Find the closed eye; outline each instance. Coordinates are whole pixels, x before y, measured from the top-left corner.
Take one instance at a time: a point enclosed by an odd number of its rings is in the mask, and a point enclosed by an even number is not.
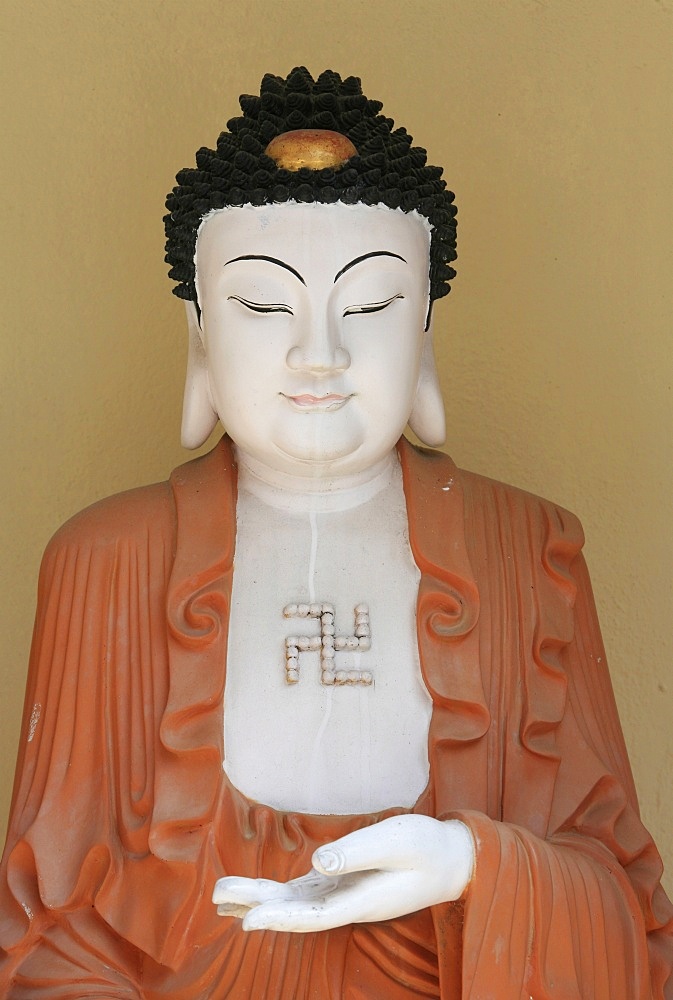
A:
[[[229,295],[228,300],[235,300],[251,311],[258,313],[285,313],[293,315],[292,310],[288,305],[280,303],[259,303],[248,300],[236,295]]]
[[[397,299],[403,299],[404,297],[400,292],[390,298],[380,302],[368,303],[360,305],[352,306],[346,309],[343,314],[344,316],[369,313],[374,313],[382,310],[388,307],[391,303]]]

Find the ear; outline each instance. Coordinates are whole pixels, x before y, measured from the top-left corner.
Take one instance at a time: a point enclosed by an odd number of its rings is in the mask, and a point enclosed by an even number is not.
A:
[[[185,301],[186,312],[189,334],[189,341],[186,380],[184,393],[181,435],[182,446],[189,449],[196,449],[205,442],[217,423],[218,416],[213,406],[209,383],[207,359],[202,337],[202,333],[195,303],[191,301]]]
[[[435,447],[442,445],[446,437],[446,428],[444,406],[433,352],[432,329],[431,323],[424,335],[418,383],[413,406],[408,422],[412,430],[424,445]]]

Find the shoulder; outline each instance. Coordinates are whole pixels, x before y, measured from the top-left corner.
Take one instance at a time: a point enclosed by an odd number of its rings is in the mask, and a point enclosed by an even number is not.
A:
[[[502,512],[502,516],[508,520],[520,518],[533,519],[563,535],[575,536],[581,544],[584,540],[583,530],[579,518],[572,512],[555,502],[510,484],[504,483],[470,471],[462,469],[458,471],[466,499],[479,509],[496,509]]]
[[[141,541],[149,536],[164,535],[170,538],[174,529],[174,508],[171,487],[169,481],[122,492],[96,502],[73,516],[59,528],[47,546],[46,555],[55,550],[73,547],[108,548],[122,542]]]
[[[558,504],[520,488],[456,466],[452,459],[443,452],[414,446],[404,440],[400,448],[400,456],[408,477],[424,495],[425,502],[440,508],[447,505],[452,492],[459,487],[462,495],[465,519],[477,525],[488,523],[504,525],[525,524],[537,535],[563,537],[579,549],[585,541],[580,521],[575,514]]]
[[[211,522],[235,487],[234,466],[230,444],[226,438],[218,443],[213,450],[176,468],[167,481],[129,490],[98,501],[75,515],[60,527],[47,545],[45,559],[52,553],[66,549],[89,549],[98,553],[114,550],[125,544],[138,548],[161,545],[173,552],[176,543],[179,523],[193,529],[195,522]]]

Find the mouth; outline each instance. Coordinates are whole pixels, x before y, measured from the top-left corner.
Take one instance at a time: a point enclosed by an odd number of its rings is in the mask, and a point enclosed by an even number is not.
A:
[[[286,394],[281,392],[280,394],[295,408],[302,411],[313,411],[317,410],[326,411],[333,411],[342,408],[351,398],[352,394],[344,396],[339,394],[331,393],[320,396],[316,396],[311,394],[302,394],[294,396]]]

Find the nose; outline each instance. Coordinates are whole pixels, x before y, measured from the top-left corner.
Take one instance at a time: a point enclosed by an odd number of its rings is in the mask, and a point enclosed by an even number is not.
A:
[[[326,375],[345,371],[349,368],[351,361],[350,356],[342,344],[338,323],[325,316],[321,319],[310,321],[298,331],[295,345],[290,348],[287,355],[287,364],[290,369],[309,373],[313,375]]]

